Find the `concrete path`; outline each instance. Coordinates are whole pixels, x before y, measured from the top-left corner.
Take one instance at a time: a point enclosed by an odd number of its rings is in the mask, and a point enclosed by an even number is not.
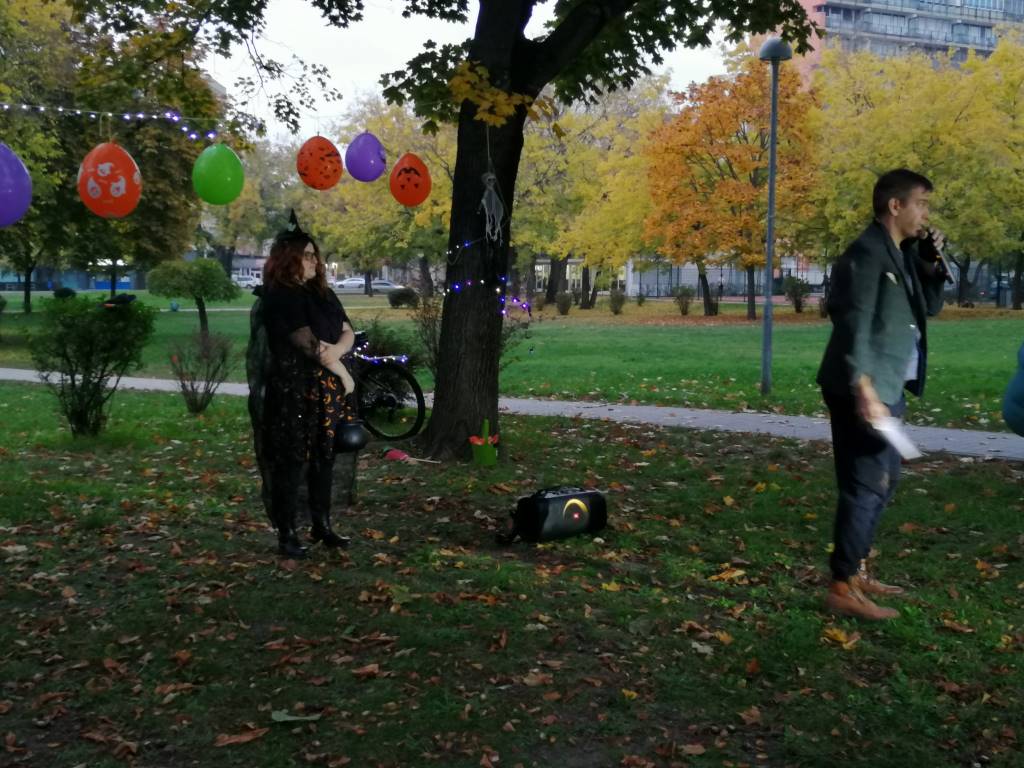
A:
[[[765,434],[802,440],[830,441],[829,425],[827,419],[754,412],[736,412],[640,405],[623,405],[593,402],[506,398],[500,398],[499,410],[517,415],[562,416],[725,432]],[[906,429],[923,452],[946,452],[954,455],[1024,461],[1024,439],[1011,433],[910,426]],[[176,381],[148,378],[124,377],[120,386],[127,389],[174,392],[179,389]],[[38,374],[33,370],[0,368],[0,380],[39,382]],[[218,391],[223,394],[239,396],[248,395],[247,384],[225,383]]]

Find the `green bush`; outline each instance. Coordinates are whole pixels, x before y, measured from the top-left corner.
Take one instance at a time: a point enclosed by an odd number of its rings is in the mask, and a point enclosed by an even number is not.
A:
[[[384,324],[379,316],[374,316],[369,323],[358,329],[367,333],[368,345],[364,348],[363,353],[369,356],[404,356],[408,358],[407,364],[410,369],[418,369],[427,365],[427,361],[415,342],[408,334],[401,331],[392,326]]]
[[[643,306],[647,298],[646,294],[642,292],[638,292],[636,296],[636,304],[639,306]]]
[[[611,289],[609,296],[609,305],[613,315],[617,315],[621,314],[626,301],[626,297],[625,293],[617,289]]]
[[[142,350],[153,332],[155,309],[123,299],[101,304],[84,296],[45,301],[39,330],[31,335],[29,345],[34,364],[55,394],[73,435],[97,435],[106,422],[107,406],[123,375],[142,366]]]
[[[77,294],[75,290],[69,287],[61,287],[54,290],[53,293],[54,298],[60,299],[71,298],[75,297]]]
[[[388,302],[392,308],[399,308],[405,306],[415,309],[419,303],[419,296],[413,288],[407,287],[388,292]]]
[[[696,294],[695,289],[691,286],[686,285],[682,286],[678,286],[673,292],[674,299],[678,305],[681,315],[685,316],[689,314],[690,306]]]
[[[811,286],[806,280],[793,276],[785,277],[783,284],[783,292],[792,304],[796,313],[802,313],[806,297],[811,293]]]
[[[563,316],[568,315],[573,303],[573,295],[564,291],[556,294],[555,302],[558,313]]]

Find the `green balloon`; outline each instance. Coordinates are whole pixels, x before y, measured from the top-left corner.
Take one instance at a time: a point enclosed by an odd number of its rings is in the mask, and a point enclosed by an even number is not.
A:
[[[216,205],[225,205],[236,199],[242,191],[244,184],[244,171],[240,159],[231,148],[223,144],[215,144],[206,148],[195,161],[192,172],[193,186],[197,195],[205,202]]]

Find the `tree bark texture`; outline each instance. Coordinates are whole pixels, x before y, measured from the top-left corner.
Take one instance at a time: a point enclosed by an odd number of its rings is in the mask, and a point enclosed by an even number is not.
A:
[[[716,298],[712,296],[707,276],[706,269],[703,264],[698,264],[699,281],[703,297],[704,311],[704,316],[712,316],[718,314],[718,302]]]
[[[422,255],[418,258],[420,281],[420,292],[422,296],[428,298],[433,297],[434,293],[433,279],[431,275],[429,261],[426,255]]]
[[[545,295],[545,305],[554,304],[556,299],[557,293],[564,290],[563,285],[565,279],[567,264],[566,260],[552,256],[550,259],[549,275]]]
[[[582,310],[593,308],[593,303],[591,297],[591,272],[589,266],[584,265],[582,269],[581,291],[581,295],[579,307]]]
[[[208,338],[209,334],[208,319],[205,302],[203,298],[199,296],[195,296],[196,305],[199,318],[200,328],[200,333],[203,338]]]
[[[968,302],[968,296],[971,283],[969,279],[969,272],[972,258],[969,256],[963,256],[959,259],[953,259],[954,263],[958,267],[957,288],[957,302],[959,306],[965,306]]]

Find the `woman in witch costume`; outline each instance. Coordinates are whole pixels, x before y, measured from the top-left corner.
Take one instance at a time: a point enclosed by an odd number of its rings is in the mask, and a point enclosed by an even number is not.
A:
[[[264,270],[264,285],[253,308],[247,366],[250,389],[249,408],[253,424],[256,455],[263,478],[263,500],[278,535],[279,554],[299,559],[307,554],[296,533],[297,505],[305,466],[313,540],[330,547],[347,547],[349,539],[334,532],[330,520],[331,491],[336,435],[344,423],[356,420],[351,400],[352,381],[340,360],[352,350],[354,332],[340,301],[327,284],[318,246],[299,226],[293,210],[289,226],[276,237]]]

